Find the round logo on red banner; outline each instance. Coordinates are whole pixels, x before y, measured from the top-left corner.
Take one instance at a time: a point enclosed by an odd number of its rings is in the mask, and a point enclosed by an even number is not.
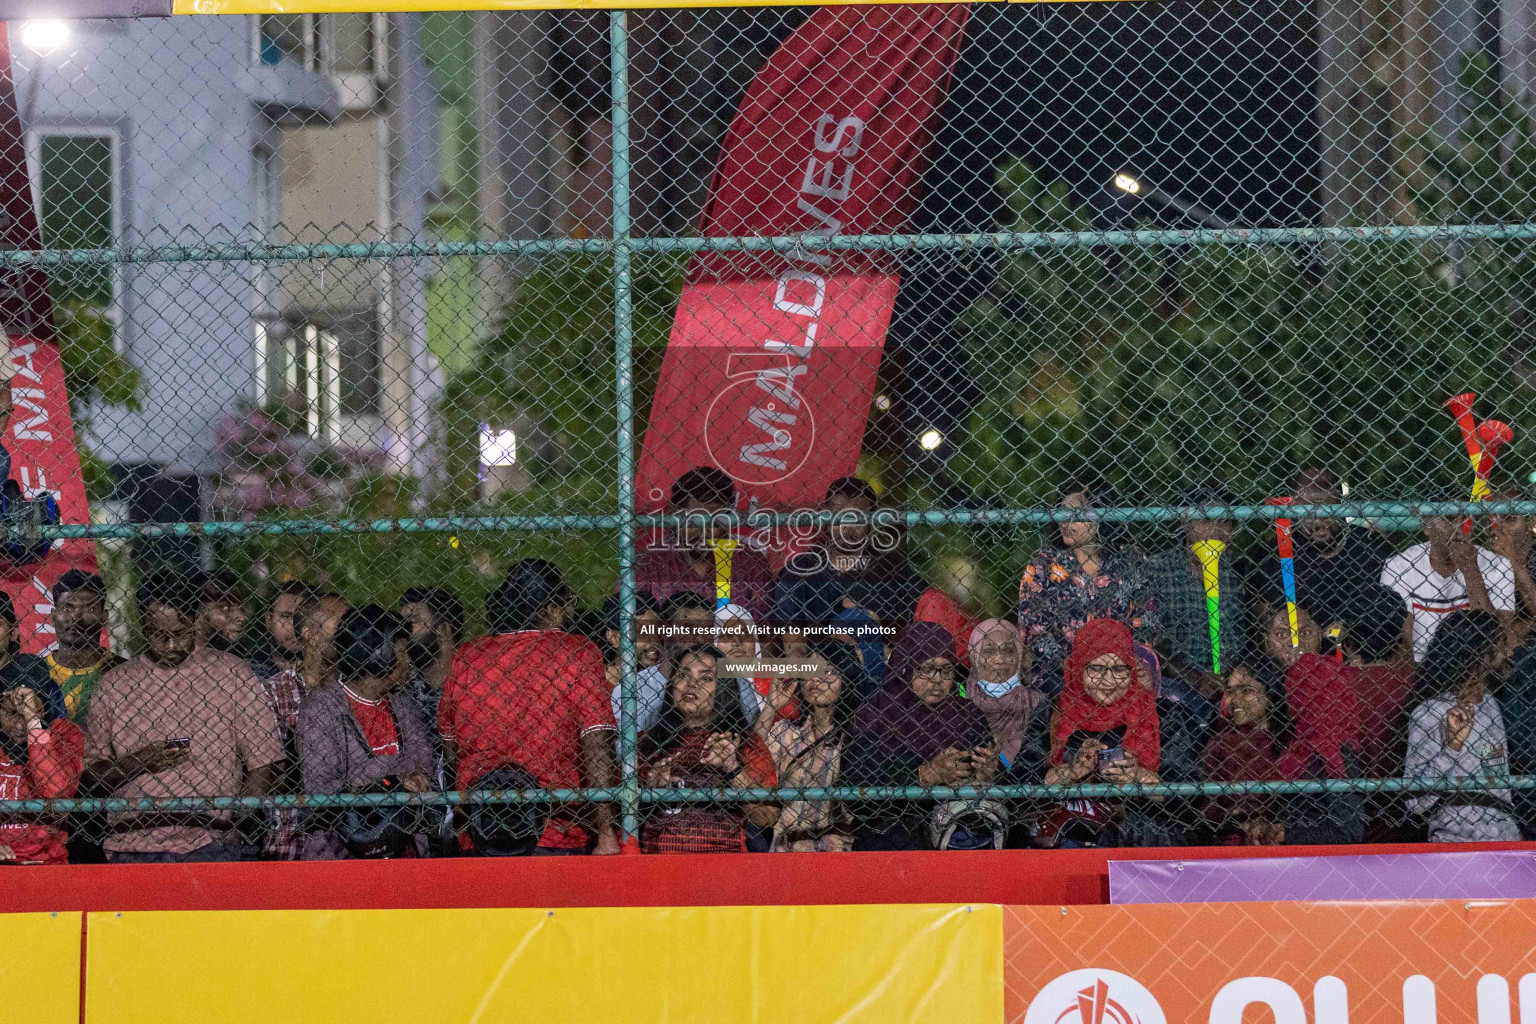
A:
[[[785,479],[801,468],[812,450],[816,427],[811,407],[794,389],[796,377],[790,372],[772,370],[732,375],[728,384],[715,395],[705,416],[703,443],[713,463],[739,484],[751,486],[769,485]]]

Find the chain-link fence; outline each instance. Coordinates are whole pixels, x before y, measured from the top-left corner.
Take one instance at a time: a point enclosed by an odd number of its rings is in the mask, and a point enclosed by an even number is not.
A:
[[[1514,839],[1536,827],[1536,583],[1532,582],[1533,252],[1536,182],[1530,13],[1520,2],[995,4],[804,8],[235,15],[12,25],[10,110],[0,110],[12,379],[5,531],[13,654],[0,669],[0,857],[111,860],[584,851],[814,850]]]

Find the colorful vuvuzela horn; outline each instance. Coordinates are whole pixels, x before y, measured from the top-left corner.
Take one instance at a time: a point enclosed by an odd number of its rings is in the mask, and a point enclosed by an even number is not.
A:
[[[1481,449],[1481,455],[1476,464],[1476,478],[1471,497],[1474,502],[1484,501],[1490,492],[1489,479],[1493,466],[1502,447],[1514,439],[1512,427],[1501,421],[1493,420],[1485,420],[1477,427],[1477,436]]]
[[[712,542],[716,587],[716,609],[722,609],[732,602],[732,576],[734,552],[740,545],[736,539],[720,539]]]
[[[1293,549],[1292,522],[1289,518],[1277,518],[1276,523],[1276,536],[1292,646],[1296,649],[1300,645]],[[1266,505],[1293,505],[1293,497],[1267,498]]]
[[[1443,403],[1444,407],[1454,418],[1462,434],[1467,453],[1475,468],[1481,450],[1477,435],[1477,429],[1473,406],[1477,397],[1475,393],[1469,392],[1454,396]]]
[[[1513,429],[1499,420],[1487,420],[1478,425],[1473,409],[1476,394],[1468,392],[1449,399],[1443,404],[1456,421],[1462,435],[1474,473],[1470,502],[1483,502],[1490,493],[1489,480],[1493,466],[1502,447],[1513,440]],[[1471,534],[1473,519],[1469,516],[1464,519],[1462,530],[1463,535]]]
[[[1221,672],[1219,625],[1219,560],[1227,544],[1222,540],[1204,540],[1193,543],[1192,548],[1201,566],[1206,599],[1213,672],[1219,676]]]
[[[1465,447],[1474,473],[1473,500],[1477,500],[1477,480],[1480,474],[1480,464],[1482,460],[1482,444],[1479,440],[1476,419],[1473,409],[1477,393],[1468,392],[1454,396],[1443,403],[1444,407],[1453,416],[1462,435]],[[1471,516],[1465,518],[1462,527],[1463,536],[1470,534],[1473,524]]]

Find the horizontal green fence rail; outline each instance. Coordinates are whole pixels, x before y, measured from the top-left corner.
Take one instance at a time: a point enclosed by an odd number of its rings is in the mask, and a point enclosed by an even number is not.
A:
[[[1449,224],[1435,225],[952,233],[865,235],[805,235],[758,237],[646,237],[627,240],[631,252],[719,252],[834,250],[905,250],[990,249],[1013,250],[1050,248],[1297,244],[1451,241],[1456,239],[1502,241],[1536,239],[1536,224]],[[72,265],[239,262],[291,262],[308,260],[536,256],[612,252],[615,242],[605,237],[447,242],[292,243],[288,244],[226,243],[200,246],[169,245],[105,249],[19,250],[0,253],[0,267]]]
[[[1057,507],[1021,509],[912,511],[890,513],[887,520],[907,526],[986,525],[1027,525],[1085,521],[1158,523],[1191,520],[1259,520],[1349,517],[1395,519],[1432,516],[1536,515],[1536,500],[1485,502],[1364,502],[1333,505],[1246,505],[1198,507],[1150,506],[1089,510]],[[280,520],[191,523],[123,523],[37,527],[36,536],[52,539],[131,539],[145,537],[192,537],[339,534],[522,532],[566,530],[612,530],[620,526],[620,517],[612,515],[571,515],[567,516],[467,516],[362,520]],[[756,527],[821,525],[831,521],[832,513],[803,510],[791,512],[711,516],[712,522]],[[669,515],[641,515],[632,520],[640,527],[675,526],[692,517]]]
[[[1190,798],[1199,797],[1480,792],[1491,789],[1536,790],[1536,776],[1511,776],[1497,780],[1475,779],[1416,778],[1178,783],[1132,786],[1099,783],[1065,786],[1018,784],[987,787],[945,787],[893,786],[716,789],[712,788],[656,788],[639,790],[640,801],[651,805],[730,802],[836,801],[1045,800],[1124,798]],[[99,798],[0,801],[0,814],[101,813],[289,808],[328,809],[355,807],[495,805],[531,803],[615,802],[622,798],[621,788],[597,789],[514,790],[412,794],[407,793],[267,796],[263,797]]]

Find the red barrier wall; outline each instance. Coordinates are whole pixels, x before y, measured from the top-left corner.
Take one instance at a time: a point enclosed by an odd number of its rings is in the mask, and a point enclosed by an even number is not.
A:
[[[931,852],[832,854],[720,855],[426,860],[422,861],[19,867],[0,870],[0,912],[126,910],[662,906],[965,903],[1064,905],[1102,904],[1108,901],[1108,861],[1132,859],[1208,859],[1269,856],[1319,856],[1464,851],[1468,846],[1420,844],[1397,846],[1145,849],[942,853]],[[1478,849],[1526,849],[1536,852],[1536,843],[1481,844]]]

